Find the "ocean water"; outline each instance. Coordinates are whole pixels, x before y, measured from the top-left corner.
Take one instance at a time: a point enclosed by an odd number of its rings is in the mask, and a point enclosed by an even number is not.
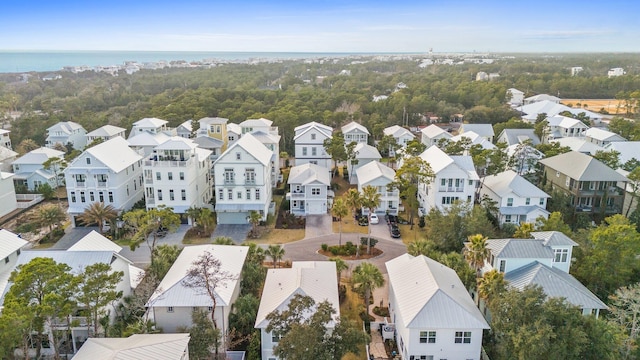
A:
[[[0,50],[0,73],[15,73],[36,71],[40,72],[57,71],[66,66],[99,66],[121,65],[126,61],[134,61],[142,63],[150,62],[182,60],[189,61],[198,61],[208,59],[215,59],[229,61],[245,61],[251,59],[296,59],[326,57],[340,57],[352,55],[374,55],[359,53],[323,53],[269,52],[183,52],[161,51],[6,51]]]

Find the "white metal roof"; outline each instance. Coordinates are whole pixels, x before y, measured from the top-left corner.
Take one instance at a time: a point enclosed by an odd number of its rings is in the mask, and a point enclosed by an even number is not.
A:
[[[188,345],[190,338],[189,333],[179,334],[136,334],[126,338],[90,338],[86,341],[73,358],[75,360],[181,360],[188,349]]]
[[[449,138],[453,136],[448,132],[440,127],[434,124],[432,124],[420,130],[424,137],[425,136],[432,139],[436,137],[437,136],[446,134]]]
[[[488,136],[491,137],[495,136],[495,134],[493,128],[491,124],[462,124],[461,127],[461,133],[474,132],[479,135],[484,137]]]
[[[329,186],[331,181],[329,172],[327,168],[315,164],[308,163],[296,166],[291,168],[287,184],[299,184],[304,185],[311,184],[317,182],[324,185]]]
[[[369,135],[370,134],[367,128],[364,126],[354,121],[353,121],[349,123],[343,126],[342,126],[341,130],[343,134],[352,131],[356,129],[360,131]]]
[[[255,324],[255,328],[265,328],[269,325],[266,316],[275,310],[282,311],[286,309],[292,297],[296,294],[310,296],[317,304],[326,300],[331,304],[336,311],[333,319],[338,319],[340,315],[337,276],[335,263],[331,261],[297,261],[292,263],[292,268],[269,269],[267,275]]]
[[[408,254],[404,254],[396,258],[386,262],[389,277],[390,289],[395,294],[397,314],[407,328],[438,329],[488,329],[489,326],[454,270],[423,255],[414,257]]]
[[[156,118],[144,118],[142,119],[137,121],[133,123],[134,128],[135,127],[144,128],[158,128],[168,123],[168,121],[162,119]]]
[[[195,144],[193,140],[185,138],[178,136],[172,136],[166,141],[158,145],[155,149],[160,150],[185,150],[190,151],[196,148],[198,144]]]
[[[17,235],[5,229],[0,229],[0,260],[3,260],[7,257],[23,247],[29,243]]]
[[[90,148],[85,151],[93,156],[116,173],[120,172],[129,166],[142,159],[142,156],[129,147],[129,142],[121,137],[116,137],[111,139]],[[75,159],[74,161],[70,167],[75,163]]]
[[[510,169],[495,175],[485,176],[483,183],[483,187],[486,187],[501,197],[506,196],[512,192],[522,198],[548,198],[550,196],[540,189],[512,170]]]
[[[604,149],[603,147],[589,141],[588,141],[583,137],[561,137],[550,141],[559,143],[561,147],[569,147],[572,151],[576,151],[582,153],[588,153],[592,155],[595,155],[597,151],[603,151]]]
[[[227,132],[231,132],[233,133],[240,134],[242,133],[242,129],[239,124],[233,123],[228,123],[227,126]]]
[[[273,123],[274,122],[270,120],[265,118],[261,118],[257,119],[248,119],[238,124],[242,127],[270,127]]]
[[[83,128],[80,124],[70,121],[66,121],[68,122],[60,122],[48,128],[47,129],[48,132],[58,131],[62,131],[66,134],[70,134],[75,130]]]
[[[623,164],[632,159],[640,160],[640,141],[615,141],[610,143],[605,146],[605,150],[608,151],[614,150],[620,153],[619,157],[622,164]]]
[[[409,136],[413,138],[415,138],[415,136],[408,130],[398,125],[394,125],[389,127],[388,127],[383,130],[384,135],[390,135],[394,137],[394,138],[398,138],[404,136]]]
[[[615,142],[626,141],[625,138],[613,132],[606,130],[598,128],[592,128],[585,130],[585,137],[587,137],[602,141],[608,141]]]
[[[44,163],[49,159],[54,157],[63,158],[64,152],[49,148],[41,147],[42,148],[35,149],[27,153],[14,161],[12,164],[20,164],[18,165],[27,164],[35,164],[39,165]]]
[[[549,246],[577,246],[579,245],[570,238],[561,232],[557,231],[539,231],[537,232],[532,232],[531,235],[534,239],[539,239],[544,240],[544,245]]]
[[[589,127],[581,121],[570,117],[559,115],[549,116],[546,120],[549,126],[559,127],[564,128],[570,128],[575,127],[577,128],[588,129]]]
[[[190,307],[194,306],[201,307],[213,306],[212,301],[207,295],[202,294],[197,289],[186,287],[182,282],[186,277],[188,270],[199,257],[207,251],[211,252],[221,263],[221,271],[225,271],[235,276],[239,276],[248,252],[248,247],[244,246],[224,245],[210,245],[188,246],[184,248],[170,269],[160,283],[148,302],[148,306],[155,307],[161,307],[174,306],[179,307],[186,306]],[[239,280],[233,280],[219,286],[216,290],[217,302],[219,306],[230,306],[231,301],[234,290],[239,284]]]
[[[495,149],[496,147],[489,141],[484,137],[473,131],[467,131],[452,137],[449,141],[455,142],[460,141],[464,137],[470,139],[473,145],[481,145],[483,149]]]
[[[363,143],[359,143],[354,147],[355,157],[357,159],[376,159],[378,160],[382,158],[377,148],[367,144]]]
[[[220,161],[226,157],[226,155],[234,152],[236,147],[239,147],[243,149],[257,160],[263,165],[268,166],[270,162],[273,152],[270,150],[250,133],[245,134],[225,151],[216,161]]]
[[[434,145],[427,149],[419,155],[422,159],[429,163],[432,170],[435,174],[444,169],[448,166],[454,163],[454,160],[447,154],[439,148]]]
[[[85,135],[88,137],[110,137],[126,131],[126,129],[119,127],[111,125],[105,125],[101,127],[90,132]]]
[[[378,161],[372,161],[356,169],[356,173],[359,184],[364,185],[368,184],[369,182],[380,177],[383,177],[391,182],[395,180],[395,171],[391,168],[383,164]]]
[[[218,124],[222,125],[227,123],[230,120],[226,118],[216,117],[205,117],[198,120],[201,125],[207,125]]]
[[[299,126],[294,129],[295,134],[294,139],[295,140],[304,134],[312,129],[315,129],[326,137],[331,138],[332,136],[333,128],[313,121],[309,123]]]
[[[123,249],[121,247],[112,241],[103,236],[96,231],[92,230],[67,250],[68,251],[110,251],[118,253]]]
[[[508,238],[506,239],[489,239],[486,246],[494,256],[508,259],[510,258],[541,259],[550,259],[554,258],[553,251],[550,247],[545,246],[544,241],[539,239],[514,239]]]
[[[141,133],[135,134],[127,139],[129,146],[139,146],[143,147],[154,146],[154,147],[170,139],[170,136],[163,133],[158,133],[154,134],[147,132],[143,132]]]

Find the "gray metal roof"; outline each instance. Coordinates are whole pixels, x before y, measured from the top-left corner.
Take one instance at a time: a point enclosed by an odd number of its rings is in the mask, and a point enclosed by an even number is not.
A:
[[[489,239],[487,242],[487,247],[494,256],[504,258],[534,258],[541,259],[548,258],[550,259],[554,257],[553,250],[549,247],[545,246],[543,241],[535,239]]]
[[[528,139],[532,141],[532,146],[539,145],[540,141],[539,137],[535,133],[534,129],[504,129],[498,138],[505,138],[508,145],[520,144],[521,143]]]
[[[462,124],[462,135],[466,132],[474,132],[479,135],[484,137],[488,136],[492,137],[495,136],[494,129],[493,131],[493,126],[490,124]]]
[[[544,240],[544,245],[549,246],[577,246],[579,245],[570,238],[561,232],[557,231],[541,231],[539,232],[532,232],[531,234],[534,239],[539,239]]]
[[[575,180],[582,181],[620,181],[627,182],[628,179],[601,162],[588,155],[574,151],[562,154],[540,160],[539,163],[566,175]],[[554,174],[548,174],[548,177],[555,176]]]
[[[540,189],[512,170],[507,170],[503,172],[495,175],[486,176],[483,181],[483,186],[489,189],[500,197],[506,196],[512,193],[521,197],[522,198],[548,198],[550,196]]]
[[[609,309],[602,301],[571,275],[561,270],[543,265],[537,261],[505,274],[505,280],[509,282],[509,286],[522,290],[526,285],[536,285],[540,286],[548,297],[564,298],[570,303],[574,305],[589,309]]]
[[[533,205],[530,205],[526,206],[522,206],[500,207],[499,210],[501,215],[525,215],[530,213],[535,210],[539,210],[543,212],[549,213],[547,210],[539,206]]]

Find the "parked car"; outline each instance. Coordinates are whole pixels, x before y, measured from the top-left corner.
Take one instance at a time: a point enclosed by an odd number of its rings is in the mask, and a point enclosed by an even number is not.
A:
[[[379,219],[377,215],[378,214],[373,213],[371,214],[370,215],[370,223],[373,224],[377,224],[379,223]]]
[[[400,238],[401,234],[400,235],[400,231],[397,225],[391,225],[390,228],[390,234],[392,238]]]
[[[358,219],[358,224],[361,226],[367,226],[368,224],[368,220],[367,216],[360,216]]]

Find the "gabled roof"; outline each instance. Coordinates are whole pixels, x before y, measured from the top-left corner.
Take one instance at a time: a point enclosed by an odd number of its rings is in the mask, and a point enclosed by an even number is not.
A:
[[[548,198],[550,196],[540,189],[512,170],[507,170],[503,172],[495,175],[485,176],[483,183],[483,187],[486,187],[499,196],[502,197],[506,196],[512,193],[522,198]]]
[[[331,304],[336,311],[333,319],[339,319],[340,313],[336,267],[334,262],[328,261],[294,261],[290,269],[269,269],[266,278],[255,324],[255,328],[264,328],[268,326],[267,315],[276,310],[282,311],[286,309],[292,297],[297,294],[309,296],[318,304],[326,300]]]
[[[557,231],[541,231],[537,232],[532,232],[531,235],[534,239],[540,239],[544,241],[543,244],[550,247],[557,246],[577,246],[579,245],[570,238],[561,232]]]
[[[413,138],[415,138],[415,136],[408,130],[398,125],[394,125],[389,127],[388,127],[383,130],[384,135],[390,135],[394,137],[395,138],[399,138],[403,136],[409,136]]]
[[[356,129],[360,131],[369,135],[370,135],[368,129],[364,126],[354,121],[353,121],[341,127],[342,134],[350,132]]]
[[[129,147],[129,142],[121,137],[116,137],[85,150],[89,154],[96,158],[99,161],[112,170],[117,173],[123,170],[143,158],[142,156]],[[79,156],[69,167],[73,167],[80,158]]]
[[[205,117],[198,120],[201,125],[211,125],[218,124],[222,125],[226,124],[230,120],[226,118],[216,117]]]
[[[506,138],[507,145],[511,145],[518,144],[522,143],[527,140],[531,140],[533,146],[540,144],[540,139],[535,133],[535,129],[504,129],[497,138],[503,139],[502,138]]]
[[[162,119],[156,118],[144,118],[142,119],[137,121],[133,123],[134,128],[135,127],[142,128],[159,128],[168,123],[168,121]]]
[[[4,229],[0,229],[0,259],[4,259],[23,247],[29,243],[17,235],[9,231]]]
[[[615,141],[610,143],[605,146],[605,150],[608,151],[614,150],[620,153],[619,157],[622,165],[633,158],[640,161],[640,141]]]
[[[354,147],[355,157],[357,159],[381,159],[382,157],[378,150],[374,147],[370,145],[363,143],[359,143]]]
[[[436,146],[434,145],[419,155],[422,159],[428,162],[435,175],[450,165],[454,164],[463,171],[467,172],[470,180],[480,180],[475,169],[471,156],[464,155],[456,156],[450,156]]]
[[[386,262],[389,277],[390,289],[395,294],[397,314],[407,328],[434,329],[488,329],[489,326],[454,270],[423,255],[414,257],[409,254],[405,254]]]
[[[483,137],[494,137],[495,135],[492,124],[462,124],[460,129],[462,134],[469,132],[473,132]]]
[[[206,136],[199,136],[192,140],[198,145],[198,146],[205,149],[222,148],[224,144],[222,140],[208,136],[204,135]]]
[[[602,301],[571,275],[559,269],[547,266],[536,261],[505,274],[504,278],[508,283],[509,286],[522,290],[528,285],[536,285],[540,286],[548,297],[565,298],[568,302],[581,308],[594,309],[609,309]]]
[[[248,247],[244,246],[224,245],[200,245],[185,247],[158,286],[156,292],[149,298],[148,307],[165,307],[170,306],[183,307],[205,307],[213,305],[212,300],[197,289],[186,287],[182,282],[186,277],[187,271],[201,255],[208,251],[221,262],[220,270],[225,271],[235,276],[239,276],[248,252]],[[239,280],[233,280],[224,285],[218,286],[216,292],[218,306],[229,306],[236,286]]]
[[[546,120],[549,126],[553,127],[570,128],[574,127],[577,128],[588,129],[589,127],[580,120],[565,116],[559,115],[549,116]]]
[[[18,154],[18,153],[14,151],[3,146],[0,146],[0,161],[3,161],[8,159],[15,158]]]
[[[191,151],[197,147],[193,140],[185,138],[178,136],[172,136],[166,141],[156,146],[155,150],[182,150]]]
[[[188,349],[188,345],[190,338],[189,333],[181,334],[136,334],[126,338],[88,338],[73,358],[76,360],[181,360]]]
[[[110,137],[126,131],[126,129],[119,127],[111,125],[105,125],[101,127],[90,132],[85,135],[88,137]]]
[[[601,119],[602,115],[586,110],[578,108],[578,109],[569,107],[565,105],[559,104],[552,101],[544,100],[521,106],[520,105],[517,109],[526,115],[522,117],[530,121],[535,121],[538,114],[545,113],[548,117],[552,117],[566,111],[576,115],[583,113],[591,119]]]
[[[530,102],[548,101],[552,101],[559,102],[561,99],[555,96],[546,94],[540,94],[525,98],[525,101]]]
[[[596,152],[604,150],[604,148],[596,144],[589,141],[582,137],[563,137],[554,139],[550,141],[559,143],[561,147],[569,147],[573,151],[584,153],[588,153],[594,156]]]
[[[48,132],[59,131],[63,132],[66,134],[71,134],[74,130],[83,129],[83,128],[80,124],[70,121],[66,121],[68,122],[60,122],[48,128],[47,129]]]
[[[598,128],[592,128],[585,130],[585,137],[589,137],[598,140],[603,141],[618,142],[622,141],[623,142],[627,140],[625,138],[613,132],[606,130]]]
[[[451,137],[450,141],[455,142],[460,141],[463,137],[470,139],[473,145],[480,145],[484,149],[493,149],[497,147],[494,145],[484,137],[478,134],[473,131],[468,131],[461,134]]]
[[[168,140],[171,137],[163,133],[154,134],[147,132],[143,132],[141,133],[135,134],[131,137],[127,139],[129,146],[138,147],[138,146],[143,147],[149,147],[153,146],[154,147]]]
[[[356,169],[356,174],[359,184],[367,184],[373,180],[378,178],[383,177],[391,182],[395,180],[395,171],[391,168],[383,164],[378,161],[372,161]]]
[[[266,133],[262,131],[255,131],[250,134],[252,135],[263,144],[275,144],[279,143],[281,137],[282,136],[269,133]]]
[[[270,150],[250,133],[245,134],[225,151],[216,161],[217,162],[226,157],[227,154],[233,153],[238,146],[243,149],[257,160],[263,165],[268,166],[270,162],[273,152]]]
[[[566,175],[575,180],[582,181],[623,181],[627,183],[628,179],[601,162],[588,155],[574,151],[539,160],[540,163],[550,168]],[[547,176],[552,176],[552,173]]]
[[[242,127],[270,127],[273,123],[273,121],[263,118],[259,118],[261,119],[248,119],[238,124]]]
[[[452,136],[450,133],[438,126],[434,124],[432,124],[422,129],[421,130],[422,136],[425,136],[431,139],[432,139],[440,135],[444,135],[447,137],[451,138]]]
[[[189,119],[180,124],[178,127],[182,127],[186,130],[190,132],[194,131],[193,130],[193,120],[191,119]]]
[[[480,180],[475,168],[472,157],[467,155],[452,155],[451,157],[456,165],[462,170],[467,172],[469,180]]]
[[[25,165],[41,165],[49,159],[55,157],[62,158],[65,153],[51,148],[41,147],[42,148],[35,149],[29,152],[12,162],[12,164]]]
[[[305,185],[309,184],[318,183],[329,186],[331,181],[329,172],[327,168],[315,164],[308,163],[296,166],[291,168],[287,184],[298,184]]]
[[[542,259],[551,259],[554,257],[553,250],[549,247],[545,246],[543,240],[533,239],[488,239],[486,248],[487,247],[495,257],[508,258]]]
[[[112,241],[103,236],[93,229],[91,232],[86,235],[73,245],[66,251],[111,251],[119,254],[122,249],[123,248]]]
[[[519,90],[515,88],[509,88],[507,91],[511,92],[513,94],[524,94],[524,92]]]
[[[312,122],[299,126],[294,129],[295,134],[294,139],[295,140],[312,129],[315,129],[326,137],[331,138],[332,136],[333,128],[329,127],[330,126],[325,125],[312,121]]]
[[[227,132],[236,133],[236,134],[240,134],[242,133],[242,129],[239,124],[233,123],[228,123],[227,126]]]

